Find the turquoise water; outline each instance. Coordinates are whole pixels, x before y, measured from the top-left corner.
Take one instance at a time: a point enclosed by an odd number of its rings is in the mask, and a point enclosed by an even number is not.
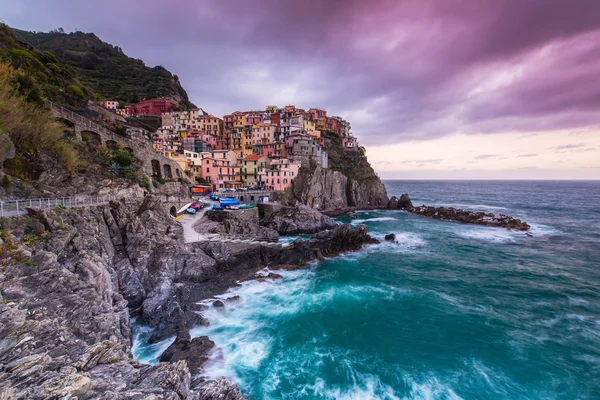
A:
[[[209,335],[219,346],[205,372],[209,376],[231,376],[251,399],[600,399],[600,182],[413,182],[386,181],[390,196],[410,192],[414,204],[448,205],[504,213],[525,219],[532,225],[533,238],[519,232],[432,220],[399,211],[370,211],[340,221],[365,224],[378,239],[393,231],[399,244],[384,243],[367,247],[364,251],[317,263],[308,269],[283,273],[283,280],[247,283],[223,297],[239,294],[242,300],[222,311],[212,308],[207,314],[211,327],[193,329],[193,335]]]

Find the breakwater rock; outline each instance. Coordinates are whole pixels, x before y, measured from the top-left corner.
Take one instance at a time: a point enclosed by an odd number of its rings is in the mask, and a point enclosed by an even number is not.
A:
[[[530,229],[530,225],[525,222],[510,216],[502,214],[497,214],[466,210],[449,207],[418,206],[414,207],[408,194],[403,194],[399,199],[394,196],[388,201],[388,208],[405,210],[411,213],[437,219],[468,224],[473,224],[494,227],[499,227],[521,231],[526,231]]]
[[[499,227],[521,231],[526,231],[530,229],[530,225],[525,222],[507,215],[472,211],[452,208],[424,206],[418,206],[409,211],[412,213],[436,219],[452,221],[469,224],[473,224],[494,227]]]

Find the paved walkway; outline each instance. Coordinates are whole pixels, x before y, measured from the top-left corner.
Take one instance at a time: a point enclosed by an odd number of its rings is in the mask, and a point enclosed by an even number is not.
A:
[[[195,214],[185,214],[177,221],[183,226],[183,234],[185,243],[190,243],[206,241],[214,241],[234,243],[250,243],[264,245],[275,246],[282,245],[281,243],[273,242],[258,241],[249,239],[232,238],[218,234],[204,234],[196,232],[193,227],[203,216],[206,210],[207,209],[201,209]],[[218,202],[212,202],[216,204]]]

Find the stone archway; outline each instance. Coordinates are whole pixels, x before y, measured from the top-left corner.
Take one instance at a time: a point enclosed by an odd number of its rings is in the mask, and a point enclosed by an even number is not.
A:
[[[111,140],[107,140],[106,143],[107,148],[110,150],[117,150],[119,147],[118,143],[115,141]]]
[[[163,174],[165,179],[173,179],[173,176],[171,166],[168,164],[164,164],[163,167]]]
[[[172,206],[170,209],[170,213],[172,216],[176,216],[177,210],[175,206]]]
[[[152,173],[152,177],[155,178],[159,179],[162,178],[161,170],[161,166],[159,161],[155,159],[153,159],[152,161],[151,159]]]
[[[72,129],[75,127],[75,123],[68,119],[61,117],[55,117],[56,120],[64,125],[69,128]]]
[[[102,140],[101,135],[97,133],[92,131],[84,130],[85,131],[81,131],[81,136],[83,141],[92,145],[99,146],[102,144]]]

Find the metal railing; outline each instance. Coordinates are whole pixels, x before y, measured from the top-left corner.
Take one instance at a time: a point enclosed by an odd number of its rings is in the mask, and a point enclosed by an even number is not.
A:
[[[231,189],[233,190],[228,192],[220,191],[215,192],[215,196],[216,195],[220,197],[231,197],[243,195],[267,195],[271,193],[273,191],[265,190],[254,190],[240,191],[238,192],[234,190],[236,189]]]
[[[49,210],[60,207],[71,208],[76,207],[95,206],[107,204],[111,201],[121,198],[117,196],[107,196],[85,197],[81,196],[77,197],[47,198],[35,199],[9,200],[0,200],[0,217],[12,217],[24,215],[28,215],[26,209],[29,207],[38,207],[44,210]]]

